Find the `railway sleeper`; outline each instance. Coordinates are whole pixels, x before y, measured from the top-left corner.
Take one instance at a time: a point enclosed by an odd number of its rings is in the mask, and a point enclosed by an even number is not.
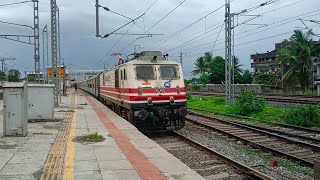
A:
[[[300,149],[298,150],[288,152],[288,154],[297,154],[311,151],[308,149]]]
[[[315,154],[311,155],[303,158],[306,159],[314,158],[319,159],[320,158],[320,154]]]

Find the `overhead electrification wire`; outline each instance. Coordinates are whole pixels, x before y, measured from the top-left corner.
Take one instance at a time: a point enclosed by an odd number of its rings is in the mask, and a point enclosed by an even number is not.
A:
[[[224,26],[225,25],[222,25],[219,33],[212,47],[211,52],[211,54],[213,50],[219,37],[222,30]]]
[[[109,55],[109,54],[113,49],[120,41],[125,35],[124,33],[114,44],[101,59],[100,58],[96,64],[100,63],[103,59]],[[143,14],[146,14],[154,5],[158,0],[155,0],[144,12]],[[129,31],[133,26],[133,24],[127,29],[126,33],[130,32]]]
[[[234,45],[236,46],[234,47],[242,46],[253,43],[268,39],[270,39],[275,37],[284,36],[282,35],[292,34],[292,31],[287,31],[287,32],[276,34],[278,35],[275,35],[263,38],[250,41]],[[212,52],[216,52],[218,51],[226,49],[224,48],[219,48],[221,49],[216,49]],[[195,53],[192,55],[191,55],[187,57],[193,57],[191,56],[197,55],[203,53],[203,52],[199,53]],[[307,28],[302,28],[305,29]]]
[[[291,22],[297,21],[296,17],[303,16],[309,14],[311,14],[309,13],[311,12],[307,13],[297,16],[285,19],[285,20],[278,21],[273,23],[274,26],[272,27],[266,28],[268,29],[263,29],[259,31],[249,34],[248,34],[235,38],[236,40],[248,37],[253,35],[257,35],[255,34],[263,32],[267,30],[268,30],[282,26]],[[189,48],[183,50],[183,51],[187,51],[191,52],[196,51],[193,49],[203,46],[207,46],[211,44],[213,42],[209,42],[207,43],[206,43]],[[318,13],[316,14],[310,15],[307,17],[312,16],[316,16],[320,15],[320,13]],[[316,10],[318,11],[312,11],[311,13],[318,12],[320,11],[320,10]],[[244,34],[244,32],[236,34],[237,35]],[[224,41],[224,39],[220,39],[217,41]],[[225,44],[223,43],[219,43],[219,45],[221,44]],[[179,52],[175,53],[173,54],[179,54],[177,53]],[[291,20],[291,21],[290,21],[287,20]],[[289,21],[288,22],[287,22],[285,21]],[[251,29],[250,32],[252,31]],[[292,20],[290,19],[294,19]],[[257,30],[256,28],[255,30]],[[201,50],[200,48],[199,50]]]
[[[169,12],[157,22],[147,30],[144,34],[145,34],[155,27],[157,25],[162,21],[173,12],[178,8],[185,2],[187,1],[185,0],[183,0],[183,1],[179,3],[176,7]],[[137,39],[133,41],[125,47],[119,52],[121,52],[128,48],[130,46],[140,38],[144,35],[141,35],[141,36],[137,38]]]
[[[221,6],[212,11],[204,16],[188,25],[177,31],[157,41],[151,44],[145,46],[144,48],[151,46],[164,40],[166,40],[172,38],[172,37],[181,33],[197,23],[214,13],[221,9],[225,6],[225,4]]]
[[[299,3],[303,1],[304,1],[306,0],[302,0],[286,5],[273,10],[267,11],[260,14],[261,15],[273,12],[277,10],[279,10],[293,5]],[[244,33],[249,32],[262,28],[262,27],[259,27],[257,28],[243,32],[242,32],[238,34],[235,35],[238,35]],[[269,26],[274,24],[276,23],[273,23],[265,26],[264,27]],[[311,12],[305,14],[309,14],[314,12],[316,11],[313,11]],[[281,21],[277,21],[280,22],[285,21],[283,20]],[[209,44],[211,43],[207,43],[205,44]],[[298,15],[301,16],[303,15]],[[317,11],[319,11],[318,9]],[[296,17],[298,17],[297,15]],[[218,41],[220,41],[219,39]]]
[[[20,2],[10,3],[4,4],[0,4],[0,7],[8,6],[20,4],[31,2],[32,1],[22,1]]]
[[[101,7],[107,11],[115,14],[125,18],[131,20],[131,22],[133,22],[136,26],[144,31],[144,29],[140,26],[135,23],[136,20],[129,17],[116,12],[109,9],[109,8],[99,5],[99,7]],[[114,34],[116,33],[111,33]]]
[[[9,56],[10,56],[8,53],[1,49],[0,50],[0,51]]]
[[[255,6],[241,11],[237,13],[233,13],[238,15],[241,16],[247,13],[255,10],[264,6],[269,5],[278,1],[281,1],[279,0],[271,0],[267,1],[258,5],[259,6]],[[183,44],[184,45],[191,43],[194,40],[202,36],[207,34],[209,32],[206,32],[201,35],[195,38],[194,38],[191,40],[180,45],[179,46],[180,48]],[[210,13],[212,13],[220,9],[226,5],[224,5],[220,7],[219,8],[212,12]],[[253,18],[250,19],[245,22],[250,21],[258,17],[255,17]],[[172,49],[177,49],[175,48],[171,49],[167,52],[174,50]],[[201,20],[207,16],[207,15],[202,18],[198,20]],[[162,40],[155,42],[157,43],[161,41]],[[178,40],[178,42],[181,42],[181,40]],[[206,38],[201,38],[203,39],[198,39],[201,40]],[[189,25],[191,25],[195,24],[193,23],[191,24]],[[173,38],[168,36],[170,40],[170,38]],[[173,35],[176,35],[174,32]],[[216,33],[212,35],[218,34]],[[180,32],[178,31],[177,31],[178,33]],[[187,25],[186,27],[188,27]],[[212,36],[211,34],[210,36]],[[155,44],[154,42],[153,44]]]
[[[168,52],[170,52],[178,48],[187,45],[185,44],[189,44],[194,40],[206,34],[205,32],[204,34],[202,34],[198,36],[196,36],[196,37],[192,39],[177,46],[167,51]],[[217,27],[209,31],[209,32],[219,28],[221,26],[217,26]],[[218,33],[219,32],[215,33],[218,34]]]
[[[29,28],[33,29],[33,27],[28,25],[20,24],[3,21],[0,21],[0,23],[12,25],[25,27],[29,27]]]

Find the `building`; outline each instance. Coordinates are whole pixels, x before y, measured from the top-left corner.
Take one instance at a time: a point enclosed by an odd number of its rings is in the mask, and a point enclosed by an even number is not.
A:
[[[279,43],[275,44],[275,49],[271,51],[267,51],[267,53],[258,53],[251,55],[251,57],[252,61],[251,66],[253,69],[253,76],[259,75],[262,74],[267,74],[274,75],[279,83],[281,80],[283,76],[288,69],[290,64],[286,65],[281,65],[279,61],[279,50],[284,47],[288,45],[289,42],[286,40],[281,43]],[[315,62],[319,61],[320,53],[320,42],[318,41],[313,42],[316,46],[319,57],[315,59]],[[313,69],[315,69],[314,74],[316,74],[316,67]]]

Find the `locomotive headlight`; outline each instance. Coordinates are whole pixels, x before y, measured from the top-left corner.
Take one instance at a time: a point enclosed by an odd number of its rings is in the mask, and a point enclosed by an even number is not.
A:
[[[148,105],[152,105],[152,98],[149,97],[148,100]]]
[[[140,120],[144,120],[147,119],[148,115],[148,112],[146,110],[142,109],[143,110],[139,110],[136,114],[136,115]]]
[[[182,107],[178,110],[179,114],[180,117],[185,117],[186,116],[188,112],[186,107]]]
[[[178,86],[176,86],[176,90],[177,94],[180,94],[180,87]]]
[[[174,104],[175,103],[174,98],[172,95],[170,98],[170,104]]]
[[[142,95],[142,90],[143,92],[142,88],[143,87],[138,87],[138,95]]]
[[[164,87],[160,87],[160,93],[164,93]]]

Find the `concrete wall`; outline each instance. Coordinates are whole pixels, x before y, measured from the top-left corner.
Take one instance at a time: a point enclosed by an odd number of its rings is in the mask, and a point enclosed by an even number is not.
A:
[[[235,87],[235,93],[239,93],[243,91],[252,91],[257,93],[272,94],[276,94],[281,93],[281,90],[271,86],[267,86],[252,84],[236,84]],[[225,85],[223,84],[209,84],[205,85],[189,85],[187,86],[187,90],[192,90],[192,86],[201,86],[201,90],[216,93],[225,93]]]

